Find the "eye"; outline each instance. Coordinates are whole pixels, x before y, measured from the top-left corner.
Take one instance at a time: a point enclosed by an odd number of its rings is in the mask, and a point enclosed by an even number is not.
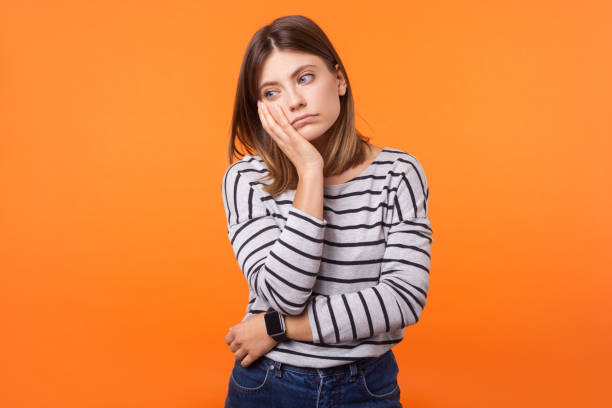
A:
[[[272,91],[267,91],[263,93],[263,95],[266,99],[267,98],[267,94],[270,92],[274,92]]]
[[[311,76],[314,77],[314,74],[312,74],[308,73],[308,74],[301,75],[299,79],[301,80],[303,78],[307,76]],[[265,91],[263,94],[264,97],[267,98],[269,97],[267,96],[269,92],[275,92],[273,91]],[[307,83],[307,82],[303,82],[299,81],[299,83],[304,84],[302,83]],[[307,81],[309,82],[311,81]]]
[[[306,76],[310,76],[309,75],[314,77],[314,75],[312,74],[305,74],[301,76],[300,79]]]

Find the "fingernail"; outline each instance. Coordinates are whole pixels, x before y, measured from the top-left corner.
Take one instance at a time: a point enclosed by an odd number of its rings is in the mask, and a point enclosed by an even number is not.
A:
[[[280,106],[279,108],[278,103],[277,105],[275,102],[274,107],[276,111],[280,111]]]

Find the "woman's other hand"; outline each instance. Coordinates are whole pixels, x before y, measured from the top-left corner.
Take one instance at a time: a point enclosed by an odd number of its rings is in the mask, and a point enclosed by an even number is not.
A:
[[[283,111],[281,106],[275,103],[271,106],[258,100],[258,111],[263,127],[277,145],[291,161],[300,175],[310,171],[322,171],[324,166],[324,161],[321,155],[317,149],[293,127]]]
[[[241,366],[247,367],[274,347],[279,343],[267,334],[264,317],[264,313],[259,313],[249,317],[242,322],[230,328],[225,337],[225,342],[229,345],[230,349],[234,354],[237,360],[241,360]]]

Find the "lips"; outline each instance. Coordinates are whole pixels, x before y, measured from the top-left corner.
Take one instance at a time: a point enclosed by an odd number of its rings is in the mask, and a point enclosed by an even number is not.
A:
[[[309,117],[313,117],[317,115],[307,114],[306,114],[301,116],[300,116],[294,119],[291,124],[293,125],[298,121],[305,118]]]

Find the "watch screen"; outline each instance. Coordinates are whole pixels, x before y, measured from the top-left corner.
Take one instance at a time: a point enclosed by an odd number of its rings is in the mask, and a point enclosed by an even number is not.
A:
[[[266,325],[271,329],[272,333],[279,333],[283,331],[281,325],[279,318],[278,320],[278,316],[275,312],[274,314],[266,315],[265,314]]]

